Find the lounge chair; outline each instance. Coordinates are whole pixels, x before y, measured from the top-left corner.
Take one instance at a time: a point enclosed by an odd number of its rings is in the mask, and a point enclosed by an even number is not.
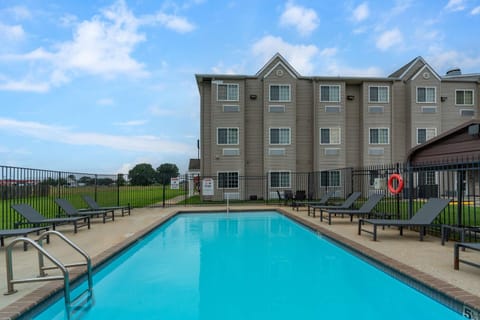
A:
[[[361,231],[369,233],[373,235],[373,240],[377,241],[377,226],[394,226],[399,227],[400,235],[403,235],[403,227],[420,227],[420,241],[423,241],[423,238],[426,233],[426,228],[432,224],[435,219],[448,205],[450,201],[449,199],[430,198],[416,213],[413,217],[407,220],[381,219],[360,219],[358,223],[358,234],[361,235]],[[362,226],[367,223],[373,225],[373,231],[363,229]]]
[[[39,212],[29,205],[24,203],[14,204],[11,207],[17,212],[24,217],[26,221],[15,222],[15,229],[20,225],[51,225],[54,231],[57,225],[69,224],[73,224],[74,228],[74,233],[77,233],[78,228],[86,226],[90,229],[90,217],[86,216],[76,217],[52,218],[46,218]]]
[[[287,205],[289,200],[292,200],[293,198],[293,194],[291,190],[285,190],[282,195],[279,190],[277,190],[277,194],[279,198],[279,200],[284,202],[284,205]]]
[[[322,210],[322,209],[326,210],[345,209],[349,209],[354,203],[361,195],[361,192],[354,192],[340,205],[308,205],[308,215],[310,215],[310,209],[313,209],[313,217],[315,217],[315,213],[316,209]]]
[[[299,207],[311,205],[319,206],[323,206],[327,205],[328,202],[333,196],[335,192],[333,191],[325,193],[324,194],[319,200],[299,201],[295,201],[292,203],[292,207],[296,208],[298,212],[299,208]]]
[[[45,227],[26,228],[16,229],[12,229],[0,230],[0,246],[3,247],[4,245],[4,238],[11,237],[17,237],[19,236],[28,237],[28,234],[36,232],[38,234],[37,235],[43,230],[47,231],[51,228],[48,226],[43,226]],[[28,243],[24,242],[24,249],[26,252],[27,248],[27,244]],[[47,236],[47,243],[48,241],[49,240]]]
[[[126,206],[111,206],[103,207],[99,206],[97,202],[90,196],[86,195],[82,195],[83,200],[88,204],[89,209],[96,211],[97,210],[121,210],[122,216],[126,214],[130,215],[131,211],[130,204]]]
[[[87,211],[81,211],[77,209],[66,199],[58,198],[54,200],[60,208],[64,211],[67,216],[72,217],[86,216],[91,217],[102,217],[103,223],[105,223],[107,219],[114,221],[114,210],[105,210],[99,211],[101,210]],[[110,216],[107,215],[110,213]]]
[[[480,268],[480,264],[469,261],[462,259],[460,259],[459,252],[460,252],[460,248],[465,249],[469,249],[477,251],[480,251],[480,243],[467,243],[463,242],[461,243],[456,243],[454,246],[454,268],[455,270],[459,270],[459,266],[460,262],[464,263],[465,264],[479,268]]]
[[[368,199],[359,209],[320,209],[320,221],[323,221],[324,212],[328,213],[328,224],[331,224],[331,218],[333,214],[349,215],[350,217],[350,221],[353,221],[353,215],[362,216],[366,216],[370,217],[372,211],[379,202],[384,198],[384,194],[372,194]]]

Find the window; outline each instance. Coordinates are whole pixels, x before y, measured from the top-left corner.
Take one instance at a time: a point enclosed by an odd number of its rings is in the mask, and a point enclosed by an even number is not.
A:
[[[460,115],[463,117],[474,117],[475,115],[475,111],[471,109],[461,109],[460,111]]]
[[[330,113],[337,113],[341,112],[341,107],[339,106],[325,106],[325,112]]]
[[[334,171],[321,171],[321,186],[324,187],[335,187],[340,186],[340,171],[336,170],[332,170]]]
[[[238,172],[218,172],[218,188],[238,188],[239,184],[239,176]]]
[[[288,171],[277,171],[273,172],[274,171],[270,172],[270,187],[273,188],[290,188],[290,172]]]
[[[269,112],[272,113],[284,113],[285,111],[285,106],[283,105],[270,105],[269,108]]]
[[[389,129],[387,128],[370,128],[369,131],[369,143],[372,144],[389,144]]]
[[[417,144],[419,144],[423,143],[432,138],[436,136],[436,132],[437,132],[436,128],[417,128]]]
[[[217,128],[217,144],[222,145],[235,145],[239,144],[239,140],[238,133],[239,129],[237,128]]]
[[[389,87],[385,86],[372,86],[370,87],[369,88],[369,102],[388,102],[389,100]]]
[[[456,90],[455,97],[456,100],[455,101],[456,105],[473,105],[473,97],[474,95],[473,90]]]
[[[290,128],[270,128],[270,144],[274,145],[278,144],[279,145],[286,145],[290,144]]]
[[[320,128],[320,144],[340,144],[340,135],[341,129],[339,128]]]
[[[338,85],[321,85],[320,88],[320,101],[323,102],[340,102],[340,86]]]
[[[435,103],[436,101],[436,88],[434,87],[417,87],[417,103]]]
[[[283,102],[289,102],[290,100],[290,85],[270,85],[270,101]]]
[[[436,183],[436,172],[434,171],[422,171],[424,172],[419,172],[418,179],[418,184],[421,185],[435,185]]]
[[[217,87],[217,100],[222,101],[238,101],[239,99],[239,85],[237,84],[218,84]]]

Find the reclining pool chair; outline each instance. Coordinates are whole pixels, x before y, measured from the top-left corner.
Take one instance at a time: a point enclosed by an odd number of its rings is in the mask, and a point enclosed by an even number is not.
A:
[[[78,228],[86,226],[90,229],[90,217],[86,216],[76,217],[54,218],[46,218],[39,212],[29,205],[24,203],[14,204],[11,207],[22,216],[26,221],[15,222],[15,228],[21,225],[34,225],[38,226],[43,225],[51,225],[54,231],[56,226],[66,224],[73,224],[74,228],[74,233],[77,233]]]
[[[29,233],[37,233],[37,236],[42,230],[47,231],[51,228],[48,226],[44,226],[46,227],[25,228],[0,230],[0,246],[3,247],[4,245],[4,238],[11,237],[16,237],[20,236],[27,237]],[[24,242],[24,251],[28,250],[27,249],[27,244],[28,243]],[[47,242],[49,241],[49,237],[47,237]]]
[[[64,211],[67,216],[72,217],[86,216],[91,217],[101,217],[104,224],[108,218],[114,222],[114,210],[103,210],[85,211],[76,209],[67,199],[58,198],[54,200],[60,208]],[[107,215],[110,213],[110,216]]]
[[[98,204],[91,196],[87,195],[82,195],[83,200],[88,204],[89,209],[96,211],[109,210],[121,210],[122,216],[126,214],[130,215],[131,211],[130,204],[126,206],[110,206],[102,207],[98,205]]]
[[[375,206],[384,198],[384,194],[372,194],[368,199],[359,209],[332,209],[334,210],[326,209],[320,209],[320,221],[323,221],[324,212],[328,213],[328,224],[331,224],[331,219],[332,215],[338,215],[336,214],[346,215],[350,215],[350,221],[353,221],[353,215],[361,216],[365,216],[370,217]]]
[[[420,241],[422,241],[424,236],[426,233],[426,228],[432,224],[435,219],[448,205],[450,201],[449,199],[430,198],[416,213],[413,217],[407,220],[373,219],[360,219],[358,223],[358,234],[361,235],[361,231],[372,234],[375,242],[377,239],[377,226],[394,226],[399,227],[400,235],[403,235],[403,227],[420,227]],[[367,230],[363,228],[364,224],[373,224],[373,231]]]
[[[321,206],[327,205],[327,204],[331,197],[333,197],[333,196],[335,192],[333,191],[325,193],[324,194],[319,200],[307,201],[295,201],[292,203],[292,207],[297,209],[298,212],[299,208],[299,207],[304,206],[312,205]]]
[[[480,268],[480,264],[462,259],[461,260],[459,255],[461,247],[463,249],[469,249],[477,251],[480,251],[480,243],[456,243],[454,247],[454,268],[455,270],[459,270],[459,266],[460,262],[464,263],[465,264],[479,268]]]
[[[340,205],[321,205],[309,204],[308,207],[308,215],[310,215],[310,209],[313,209],[313,217],[315,217],[315,213],[316,209],[322,210],[322,209],[326,210],[328,209],[332,210],[337,209],[349,209],[354,203],[361,195],[361,192],[354,192]]]

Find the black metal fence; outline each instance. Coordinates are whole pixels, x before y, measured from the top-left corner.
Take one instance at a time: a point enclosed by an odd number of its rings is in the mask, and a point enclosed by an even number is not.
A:
[[[81,195],[91,195],[101,206],[124,205],[129,204],[134,207],[204,204],[222,204],[226,202],[276,204],[281,203],[280,197],[288,191],[299,195],[304,194],[307,201],[318,199],[327,192],[333,192],[335,198],[342,200],[353,191],[361,191],[363,200],[373,193],[382,193],[386,197],[377,207],[377,211],[393,214],[401,218],[410,218],[429,197],[439,197],[451,199],[451,205],[436,219],[439,224],[478,226],[480,222],[480,160],[440,164],[426,164],[411,166],[404,164],[378,165],[359,168],[343,168],[304,173],[283,172],[254,177],[243,177],[233,173],[207,177],[190,174],[181,175],[174,185],[163,185],[135,186],[130,184],[127,175],[104,175],[56,171],[0,166],[0,228],[11,228],[20,218],[11,208],[12,203],[27,202],[48,217],[52,217],[62,214],[54,202],[54,198],[66,198],[79,208],[86,207]],[[397,194],[392,194],[388,188],[389,177],[396,172],[403,178],[404,188]],[[397,184],[393,182],[391,187],[396,188]]]

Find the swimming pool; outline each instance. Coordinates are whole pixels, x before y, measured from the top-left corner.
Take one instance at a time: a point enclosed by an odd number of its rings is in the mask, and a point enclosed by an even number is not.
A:
[[[94,275],[94,302],[77,312],[73,318],[90,319],[317,319],[443,319],[464,319],[461,315],[381,271],[347,251],[276,212],[246,212],[223,214],[181,214],[173,218],[115,259]],[[65,319],[63,299],[59,299],[34,319]]]

